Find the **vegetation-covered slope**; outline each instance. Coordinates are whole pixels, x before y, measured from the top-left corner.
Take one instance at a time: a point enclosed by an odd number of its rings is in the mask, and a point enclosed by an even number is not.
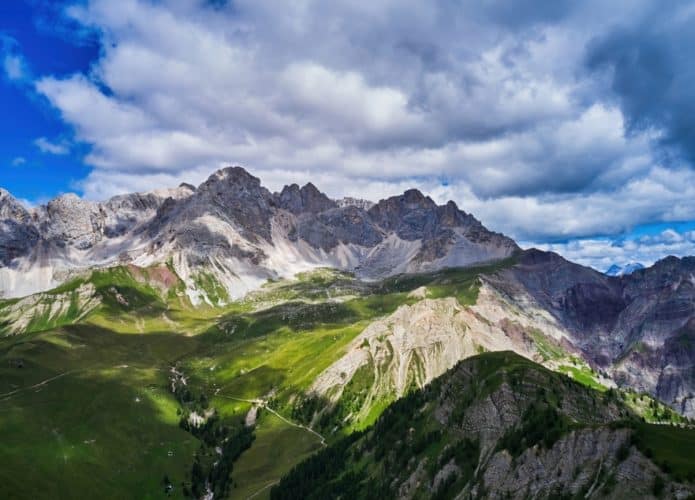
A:
[[[694,492],[695,463],[687,446],[695,437],[695,430],[644,424],[612,391],[598,392],[542,367],[511,352],[483,354],[462,362],[421,390],[417,390],[389,406],[373,426],[339,440],[293,469],[272,491],[271,497],[277,499],[346,498],[575,498],[646,498],[663,495],[685,497]]]

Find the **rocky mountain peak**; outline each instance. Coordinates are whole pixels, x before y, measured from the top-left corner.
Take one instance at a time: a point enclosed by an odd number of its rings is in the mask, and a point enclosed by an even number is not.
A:
[[[234,167],[227,167],[219,170],[213,174],[197,188],[193,196],[200,199],[203,198],[211,200],[215,200],[223,206],[240,202],[252,203],[254,205],[261,204],[265,205],[271,203],[272,196],[268,190],[261,185],[260,179],[252,175],[241,167],[236,166]]]
[[[650,269],[657,270],[670,269],[675,267],[686,266],[691,266],[695,265],[695,257],[691,256],[682,257],[678,257],[671,255],[658,260]]]
[[[28,221],[30,217],[28,212],[25,207],[8,192],[4,189],[0,187],[0,219],[10,219],[22,221]]]
[[[242,167],[238,166],[231,166],[220,169],[214,173],[198,187],[198,191],[210,192],[215,190],[220,191],[226,188],[234,188],[235,191],[244,191],[242,190],[254,191],[262,188],[260,179],[252,175]]]
[[[676,290],[681,283],[692,288],[695,287],[695,257],[684,257],[668,256],[656,262],[652,267],[637,270],[632,273],[623,276],[624,282],[628,284],[628,289],[632,290],[635,286],[639,286],[643,290],[649,288],[654,290],[665,289],[671,289]]]
[[[8,203],[16,202],[15,198],[6,190],[5,189],[0,187],[0,206],[2,206]]]
[[[38,232],[32,222],[31,214],[23,205],[5,190],[0,187],[0,269],[4,265],[8,265],[13,259],[28,252],[35,244],[38,239]],[[3,290],[0,288],[0,297],[3,297]]]
[[[406,240],[413,240],[423,238],[432,238],[443,226],[457,226],[465,223],[465,214],[457,209],[456,204],[439,207],[432,199],[416,189],[411,189],[406,191],[401,195],[382,200],[368,210],[370,215],[383,229],[396,231],[399,237]]]
[[[613,264],[604,272],[608,276],[619,276],[628,275],[639,270],[644,269],[644,267],[641,263],[635,262],[631,262],[624,265]]]
[[[307,208],[308,209],[313,212],[322,211],[337,207],[337,204],[317,188],[313,183],[309,182],[302,187],[300,191],[304,203]]]
[[[168,202],[170,207],[176,204],[176,200],[182,200],[190,196],[196,188],[188,184],[182,184],[178,187],[171,189],[158,189],[150,192],[116,195],[100,205],[106,215],[104,233],[108,238],[119,236],[124,234],[139,224],[148,220],[160,212],[162,207]]]
[[[480,223],[472,216],[459,209],[454,201],[450,200],[444,205],[439,207],[440,220],[442,225],[450,227],[462,226],[473,223],[478,224]]]
[[[261,185],[260,179],[252,175],[242,167],[236,166],[221,169],[214,173],[204,182],[197,189],[179,208],[183,218],[187,220],[193,219],[206,215],[213,215],[230,222],[250,241],[257,242],[259,236],[267,241],[271,241],[271,220],[276,203],[271,193]]]
[[[277,201],[279,206],[295,214],[300,214],[303,210],[303,206],[301,197],[300,188],[296,183],[285,186],[279,194],[276,194]]]
[[[568,263],[563,257],[553,252],[545,251],[535,248],[531,248],[524,251],[520,256],[520,264],[527,266],[531,266],[553,264],[558,265]]]
[[[315,187],[312,183],[308,183],[301,188],[296,184],[292,184],[284,187],[280,194],[276,196],[279,206],[297,215],[307,212],[316,214],[337,207],[338,205]]]
[[[80,249],[85,249],[92,246],[101,239],[104,224],[105,214],[97,204],[83,199],[73,193],[66,193],[48,202],[44,209],[45,215],[41,222],[41,232],[45,239],[54,242],[60,246],[73,245]]]
[[[369,215],[376,221],[378,225],[387,230],[395,230],[401,238],[408,240],[418,239],[423,230],[434,223],[436,204],[430,198],[424,196],[418,189],[410,189],[400,195],[381,200],[369,210]]]
[[[92,211],[96,208],[96,204],[90,201],[84,200],[74,193],[65,193],[51,200],[46,204],[45,209],[49,217],[58,217],[58,218],[71,215],[78,215],[79,212],[88,213]]]
[[[425,196],[422,192],[417,189],[408,189],[399,197],[394,197],[389,199],[397,199],[400,204],[408,206],[408,208],[431,208],[436,206],[436,204],[429,196]]]
[[[622,274],[622,267],[616,264],[612,264],[605,272],[605,274],[609,276],[618,276]]]

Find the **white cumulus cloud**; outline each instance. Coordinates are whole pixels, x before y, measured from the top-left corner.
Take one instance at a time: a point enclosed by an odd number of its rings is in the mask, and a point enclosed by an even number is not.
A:
[[[222,164],[242,164],[275,190],[286,182],[310,180],[333,196],[350,195],[375,199],[417,186],[441,201],[452,199],[492,228],[527,241],[543,242],[626,233],[642,223],[695,219],[693,167],[681,158],[666,157],[653,146],[664,142],[664,132],[657,126],[635,128],[626,116],[624,103],[608,96],[615,86],[610,73],[586,69],[587,51],[598,37],[614,31],[617,24],[639,24],[654,11],[652,2],[526,2],[515,16],[499,2],[397,1],[286,2],[246,0],[211,5],[192,0],[121,0],[88,0],[69,7],[65,13],[83,29],[94,30],[101,43],[101,54],[88,71],[60,79],[48,74],[36,80],[34,89],[48,100],[74,132],[74,139],[88,146],[85,162],[94,169],[79,185],[90,199],[184,181],[197,183]],[[661,17],[677,19],[679,8],[663,8]]]

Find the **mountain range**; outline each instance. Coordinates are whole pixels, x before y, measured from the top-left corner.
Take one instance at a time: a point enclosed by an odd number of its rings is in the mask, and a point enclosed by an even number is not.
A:
[[[511,239],[487,230],[472,216],[458,209],[452,201],[441,207],[415,189],[371,205],[360,200],[343,199],[339,203],[330,199],[312,184],[287,186],[279,193],[272,193],[261,185],[260,180],[239,167],[221,169],[196,188],[185,184],[173,189],[119,196],[102,203],[84,201],[72,194],[63,195],[36,209],[28,211],[6,191],[0,192],[1,239],[0,244],[0,295],[15,297],[48,289],[88,269],[130,263],[143,267],[153,263],[171,261],[174,269],[184,281],[193,301],[211,301],[210,297],[196,283],[202,272],[211,274],[223,285],[230,298],[240,298],[269,279],[288,277],[305,270],[325,266],[357,272],[358,276],[373,279],[405,272],[417,272],[480,263],[507,257],[519,249]]]
[[[490,230],[451,202],[441,206],[415,189],[374,203],[349,197],[334,201],[310,183],[272,193],[242,167],[217,170],[198,187],[188,185],[90,202],[69,193],[31,210],[0,189],[0,418],[5,468],[0,494],[27,498],[49,483],[97,494],[99,480],[117,470],[120,478],[107,485],[111,496],[222,497],[326,498],[344,495],[416,498],[550,497],[554,495],[614,497],[687,496],[695,492],[695,470],[683,443],[695,443],[690,419],[695,417],[695,257],[666,257],[647,269],[629,265],[605,274],[571,262],[552,252],[521,248],[510,238]],[[40,480],[29,482],[18,472],[28,456],[39,456]]]

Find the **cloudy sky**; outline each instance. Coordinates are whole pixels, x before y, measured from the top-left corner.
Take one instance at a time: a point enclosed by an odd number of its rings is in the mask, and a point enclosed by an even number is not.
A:
[[[668,254],[695,254],[695,57],[695,3],[674,1],[390,0],[315,1],[233,0],[88,0],[76,1],[18,0],[0,5],[0,105],[4,111],[0,127],[0,185],[30,203],[39,203],[62,192],[75,191],[89,199],[104,199],[114,194],[188,182],[199,183],[220,165],[241,164],[274,190],[287,183],[311,181],[332,196],[350,195],[376,200],[416,186],[441,202],[452,199],[493,229],[507,233],[523,243],[551,249],[599,269],[633,260],[648,264]]]

